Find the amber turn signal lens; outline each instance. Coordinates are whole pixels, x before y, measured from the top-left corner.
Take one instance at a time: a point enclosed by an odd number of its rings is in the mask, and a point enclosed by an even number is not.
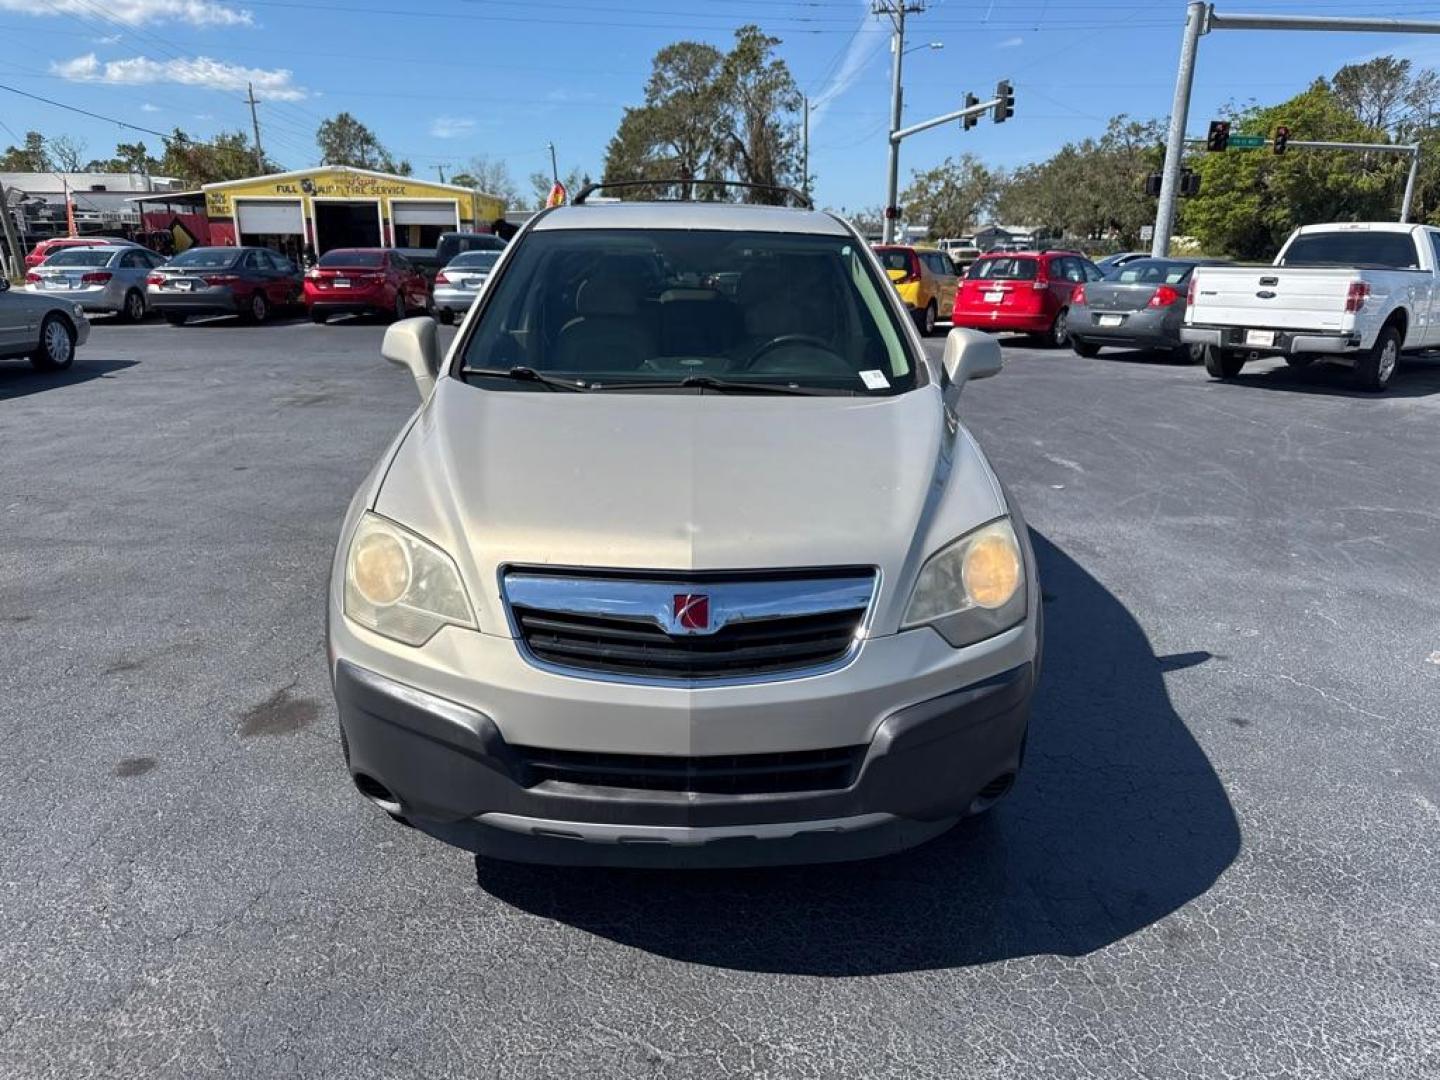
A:
[[[1013,597],[1021,582],[1021,569],[1019,552],[1008,536],[995,531],[977,538],[968,546],[962,565],[962,577],[966,592],[975,605],[988,609],[999,609]]]

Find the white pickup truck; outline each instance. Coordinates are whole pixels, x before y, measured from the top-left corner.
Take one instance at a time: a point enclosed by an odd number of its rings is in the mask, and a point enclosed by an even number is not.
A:
[[[1352,366],[1357,385],[1370,391],[1384,390],[1393,375],[1401,352],[1440,346],[1440,228],[1395,223],[1344,223],[1305,226],[1293,233],[1270,266],[1199,266],[1192,274],[1182,341],[1204,345],[1206,369],[1216,378],[1234,378],[1248,360],[1281,354],[1290,366],[1302,367],[1322,358]]]

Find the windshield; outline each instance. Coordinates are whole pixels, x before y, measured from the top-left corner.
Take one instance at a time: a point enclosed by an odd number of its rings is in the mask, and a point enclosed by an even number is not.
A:
[[[193,248],[172,258],[168,265],[177,267],[190,268],[216,269],[229,267],[237,261],[238,253],[235,249],[225,248]]]
[[[981,259],[973,263],[966,278],[984,280],[1036,280],[1038,270],[1038,260],[1034,258],[993,257]]]
[[[330,267],[382,267],[384,259],[384,252],[372,250],[337,249],[328,252],[319,259],[318,266],[323,268]]]
[[[916,377],[886,293],[890,285],[874,273],[864,246],[848,237],[760,232],[623,229],[619,230],[542,230],[529,235],[490,290],[475,332],[464,351],[463,366],[494,371],[520,367],[584,382],[591,390],[622,383],[625,390],[671,385],[690,377],[858,394],[898,393],[916,386]],[[486,387],[535,389],[545,384],[490,380]]]
[[[461,269],[487,270],[493,267],[501,253],[497,251],[477,251],[462,254],[458,256],[451,262],[450,267]]]
[[[1408,233],[1359,230],[1304,234],[1296,237],[1280,264],[1286,266],[1367,266],[1396,269],[1415,269],[1419,266],[1414,242]]]
[[[81,248],[61,250],[46,258],[45,265],[52,266],[102,267],[108,264],[115,255],[115,249],[94,250]]]
[[[1112,269],[1106,279],[1121,284],[1167,284],[1174,285],[1186,282],[1195,264],[1149,259],[1129,261],[1120,267]]]

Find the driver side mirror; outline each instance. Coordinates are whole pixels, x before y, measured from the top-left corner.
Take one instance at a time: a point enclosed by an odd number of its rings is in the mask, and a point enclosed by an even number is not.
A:
[[[988,333],[970,329],[954,328],[947,336],[942,359],[942,382],[946,406],[954,410],[963,385],[969,380],[985,378],[998,374],[1003,368],[1003,356],[998,341]]]
[[[393,324],[387,329],[381,348],[381,356],[390,362],[408,369],[413,377],[422,400],[427,400],[434,387],[440,361],[436,322],[427,316],[403,319]]]

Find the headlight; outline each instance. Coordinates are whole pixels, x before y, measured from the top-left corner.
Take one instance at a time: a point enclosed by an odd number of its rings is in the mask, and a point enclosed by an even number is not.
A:
[[[1000,633],[1022,621],[1026,612],[1024,557],[1009,518],[1002,518],[977,529],[934,554],[921,569],[901,629],[932,625],[954,648],[969,645]]]
[[[368,512],[362,518],[351,541],[345,568],[344,611],[347,617],[378,633],[414,647],[426,643],[444,624],[476,628],[469,600],[454,562],[443,551],[391,521]]]

